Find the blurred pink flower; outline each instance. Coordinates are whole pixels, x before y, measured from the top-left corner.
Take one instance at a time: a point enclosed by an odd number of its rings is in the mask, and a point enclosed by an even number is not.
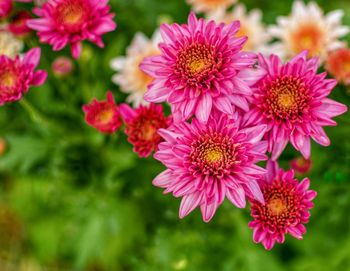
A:
[[[295,174],[303,174],[308,173],[311,169],[312,165],[312,161],[310,159],[306,159],[301,156],[301,157],[296,158],[291,161],[290,164],[291,168],[297,173]]]
[[[259,70],[251,68],[256,61],[255,53],[240,52],[248,37],[234,37],[239,30],[239,22],[235,21],[228,25],[222,24],[218,25],[213,21],[207,21],[197,18],[192,12],[189,16],[187,25],[172,24],[174,25],[163,24],[160,29],[164,43],[160,43],[161,55],[146,58],[139,67],[155,79],[150,85],[144,97],[146,101],[157,103],[166,101],[171,104],[174,121],[188,120],[194,114],[200,122],[206,122],[213,108],[228,114],[233,114],[235,105],[246,111],[250,108],[246,99],[253,94],[249,86],[257,81],[263,75]]]
[[[113,20],[114,14],[110,13],[110,8],[107,4],[109,0],[49,0],[40,8],[35,8],[34,13],[41,18],[28,20],[28,26],[33,29],[38,31],[38,35],[41,42],[51,44],[55,52],[61,50],[68,44],[70,44],[72,54],[74,58],[79,58],[81,51],[81,41],[88,40],[96,44],[100,47],[104,47],[101,35],[116,29],[116,25]]]
[[[161,128],[166,128],[170,125],[171,119],[166,117],[163,112],[163,107],[160,105],[151,104],[147,106],[140,105],[137,109],[133,109],[126,104],[120,104],[120,112],[126,124],[125,132],[128,137],[128,141],[134,146],[133,151],[141,157],[147,157],[151,155],[154,150],[155,152],[158,148],[158,145],[162,140],[157,131]]]
[[[264,198],[265,204],[255,200],[251,200],[251,215],[254,219],[248,225],[253,231],[253,240],[257,243],[262,243],[266,250],[272,249],[275,243],[283,243],[285,240],[285,234],[289,234],[298,239],[302,239],[302,236],[306,231],[304,224],[308,223],[310,215],[309,211],[313,206],[312,200],[316,197],[317,193],[313,190],[309,190],[310,180],[307,178],[303,179],[300,183],[295,179],[293,170],[286,171],[278,168],[278,162],[268,161],[267,172],[265,179],[262,179],[260,185]]]
[[[263,197],[256,180],[265,174],[265,170],[255,164],[267,158],[265,154],[267,147],[266,141],[260,141],[266,129],[265,124],[249,128],[240,127],[238,116],[229,117],[225,114],[212,114],[207,124],[200,123],[197,119],[193,119],[191,124],[186,122],[175,124],[167,129],[160,129],[159,133],[166,141],[159,144],[159,149],[154,156],[168,168],[154,179],[153,184],[166,189],[164,193],[172,192],[175,197],[182,197],[179,213],[179,217],[183,218],[200,205],[203,219],[206,223],[213,217],[218,207],[226,196],[237,208],[244,208],[246,204],[246,198],[251,197],[263,203]]]
[[[266,70],[266,76],[262,79],[253,87],[254,93],[252,97],[252,103],[251,110],[246,114],[245,119],[248,125],[267,124],[266,138],[269,143],[268,151],[272,153],[272,159],[276,160],[285,148],[289,140],[296,150],[300,151],[307,160],[310,156],[310,137],[320,144],[326,147],[331,143],[322,126],[333,126],[337,124],[332,118],[342,114],[348,110],[346,106],[330,99],[326,98],[332,91],[336,84],[336,80],[330,79],[325,79],[326,73],[317,74],[318,64],[318,58],[306,59],[307,52],[303,52],[295,57],[288,63],[282,64],[278,56],[272,55],[268,58],[261,55],[259,57],[259,64],[262,69]]]
[[[35,71],[35,69],[39,63],[41,53],[40,48],[33,48],[25,54],[23,58],[18,57],[12,59],[5,55],[0,55],[0,105],[10,102],[16,101],[21,99],[23,95],[29,90],[30,86],[38,86],[42,85],[45,81],[47,77],[47,73],[42,70]]]
[[[95,99],[89,104],[82,107],[85,114],[85,119],[86,123],[103,133],[113,133],[118,130],[122,123],[121,117],[119,109],[114,100],[113,94],[109,91],[107,94],[107,101],[99,101]]]
[[[9,31],[13,33],[14,35],[18,36],[23,37],[27,35],[32,31],[27,25],[27,21],[30,19],[32,19],[32,15],[29,12],[25,11],[20,11],[17,13],[12,17],[10,22],[8,26]]]
[[[0,18],[2,18],[8,16],[12,10],[13,6],[13,1],[11,0],[1,0],[0,3]]]
[[[272,44],[269,48],[270,53],[278,55],[284,59],[293,57],[295,55],[305,50],[308,50],[308,57],[313,57],[318,56],[322,62],[325,60],[328,52],[345,46],[347,44],[340,39],[350,32],[350,27],[342,25],[341,19],[344,15],[344,11],[340,9],[331,11],[327,14],[319,7],[315,1],[308,1],[308,3],[304,3],[304,1],[297,0],[293,2],[292,13],[288,16],[281,16],[277,17],[277,25],[273,25],[268,28],[268,33],[274,38],[278,39],[278,41]]]
[[[344,49],[339,49],[332,52],[328,55],[326,62],[326,68],[332,76],[336,78],[338,82],[342,83],[346,85],[350,85],[350,48],[342,48]]]
[[[73,69],[73,63],[71,59],[67,57],[62,56],[57,58],[56,58],[52,64],[52,68],[53,72],[56,76],[61,77],[65,76],[71,73]]]

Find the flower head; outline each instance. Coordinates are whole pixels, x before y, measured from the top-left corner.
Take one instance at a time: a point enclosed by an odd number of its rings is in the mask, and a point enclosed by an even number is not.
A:
[[[223,22],[228,24],[235,20],[240,20],[240,29],[235,35],[239,37],[245,36],[249,37],[243,48],[243,50],[248,51],[260,51],[260,48],[265,47],[267,42],[270,40],[270,36],[266,32],[265,27],[262,22],[262,14],[260,10],[254,9],[249,12],[247,12],[246,8],[243,4],[239,4],[234,7],[232,11],[226,11],[226,9],[219,9],[214,13],[210,14],[209,18],[214,20],[218,22]]]
[[[187,3],[191,5],[192,5],[192,9],[196,12],[213,12],[217,10],[218,9],[226,9],[238,1],[236,0],[187,0]]]
[[[271,26],[269,30],[270,35],[281,40],[270,48],[275,53],[283,57],[289,58],[305,50],[308,50],[308,57],[319,56],[323,60],[327,57],[327,52],[344,46],[344,43],[338,40],[349,32],[349,27],[341,25],[341,19],[343,16],[343,10],[336,10],[325,15],[318,5],[314,1],[306,5],[300,0],[294,2],[292,13],[289,17],[281,17],[277,18],[278,26]]]
[[[16,101],[21,99],[24,94],[29,90],[30,86],[38,86],[42,85],[45,81],[47,77],[47,73],[41,70],[35,71],[35,69],[39,63],[40,57],[40,48],[33,48],[25,54],[23,58],[16,56],[16,58],[12,59],[5,55],[0,55],[0,105],[10,102]]]
[[[85,114],[85,119],[86,123],[103,133],[113,133],[121,127],[122,122],[119,109],[114,100],[113,94],[109,91],[107,94],[107,101],[99,101],[95,99],[89,104],[82,107]]]
[[[218,207],[226,196],[236,207],[245,208],[247,196],[263,202],[263,198],[256,180],[266,171],[255,164],[266,159],[265,153],[267,146],[266,141],[260,141],[266,129],[264,125],[247,128],[241,128],[237,116],[229,117],[225,114],[212,114],[207,124],[200,123],[197,119],[193,119],[191,124],[184,122],[174,125],[167,129],[160,129],[159,133],[166,141],[159,144],[159,148],[154,157],[168,168],[154,179],[153,184],[166,189],[165,193],[172,192],[175,197],[182,197],[179,213],[181,219],[199,206],[201,210],[204,221],[208,222],[214,215]]]
[[[176,122],[188,119],[194,114],[200,122],[206,122],[213,108],[228,114],[233,114],[235,105],[247,111],[249,107],[246,99],[252,94],[249,85],[260,79],[258,71],[251,69],[256,60],[254,54],[240,51],[247,39],[246,37],[236,37],[235,35],[239,30],[239,22],[235,21],[228,25],[222,24],[218,25],[213,21],[198,20],[195,15],[190,13],[187,26],[175,24],[171,25],[164,24],[159,28],[164,42],[160,43],[161,55],[147,58],[141,63],[141,68],[155,79],[149,86],[149,90],[145,95],[145,100],[151,102],[169,102],[172,106],[173,117]]]
[[[262,243],[266,250],[272,249],[275,243],[283,243],[285,240],[285,234],[289,234],[298,239],[302,239],[302,236],[306,231],[304,224],[308,223],[310,215],[309,211],[313,206],[312,200],[316,197],[317,193],[313,190],[309,190],[310,180],[306,178],[299,183],[294,177],[294,172],[290,170],[286,172],[278,167],[277,162],[269,162],[267,169],[268,171],[265,178],[261,180],[260,186],[264,197],[265,202],[263,203],[255,200],[251,200],[251,215],[253,219],[248,225],[253,231],[253,240],[257,243]]]
[[[13,6],[13,0],[1,0],[0,3],[0,18],[2,18],[8,16],[12,10]]]
[[[306,159],[310,157],[310,137],[323,146],[327,146],[331,143],[323,128],[325,126],[333,126],[337,124],[332,118],[342,114],[347,111],[347,106],[327,98],[336,84],[336,80],[330,79],[325,79],[326,73],[317,74],[318,62],[318,58],[306,59],[306,51],[294,57],[290,62],[283,65],[277,56],[272,55],[268,58],[259,55],[259,64],[262,69],[266,70],[267,74],[253,87],[254,91],[251,109],[245,116],[246,124],[253,125],[263,123],[267,125],[266,138],[269,143],[268,149],[272,154],[272,159],[276,160],[282,152],[289,141]]]
[[[25,11],[20,11],[14,15],[11,19],[10,23],[8,26],[9,31],[13,33],[13,34],[17,36],[24,37],[28,35],[32,31],[27,25],[27,21],[30,19],[32,19],[32,15],[29,12]]]
[[[54,74],[59,77],[63,77],[71,73],[73,69],[73,63],[71,59],[66,57],[61,56],[61,57],[56,58],[52,64],[52,69]]]
[[[158,145],[162,140],[159,134],[158,135],[158,130],[162,128],[167,128],[170,124],[170,118],[164,117],[163,109],[161,105],[150,104],[149,106],[145,106],[141,105],[135,110],[130,107],[126,104],[120,104],[120,112],[126,124],[125,132],[128,137],[128,141],[134,146],[134,152],[138,153],[139,157],[148,157],[154,151],[158,150]]]
[[[88,40],[96,44],[100,47],[104,46],[101,36],[106,33],[115,30],[116,26],[113,20],[114,14],[110,13],[110,8],[107,4],[108,0],[50,0],[41,7],[34,9],[34,13],[41,18],[29,20],[27,24],[31,28],[38,31],[38,35],[41,42],[52,45],[54,51],[62,50],[68,44],[70,44],[73,57],[78,58],[81,52],[81,41]]]
[[[157,55],[160,53],[158,46],[160,39],[159,31],[156,31],[150,41],[143,33],[137,33],[127,50],[127,55],[124,57],[117,57],[111,61],[111,67],[119,73],[113,76],[112,81],[116,84],[120,86],[121,91],[131,94],[127,97],[127,102],[132,102],[134,107],[137,107],[141,104],[147,104],[147,102],[142,98],[147,90],[147,86],[151,83],[153,78],[144,72],[139,67],[144,58]]]
[[[7,26],[0,26],[0,55],[5,55],[11,58],[13,58],[20,53],[23,47],[23,42],[19,39],[16,38],[11,32],[7,30]]]
[[[295,171],[296,174],[304,174],[310,171],[312,166],[312,161],[309,159],[305,159],[305,158],[301,156],[292,160],[290,163],[291,168]]]
[[[342,49],[336,50],[330,53],[327,58],[326,63],[326,68],[332,76],[334,76],[338,81],[347,85],[350,85],[350,49],[348,48],[344,48]]]

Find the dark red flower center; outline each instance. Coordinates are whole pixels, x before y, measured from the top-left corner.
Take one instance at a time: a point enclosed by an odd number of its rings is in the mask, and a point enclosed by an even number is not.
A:
[[[263,195],[265,200],[265,205],[255,200],[252,206],[252,213],[254,218],[260,220],[265,226],[269,226],[275,228],[283,228],[300,221],[301,213],[301,198],[298,193],[296,193],[295,189],[291,184],[287,184],[276,180],[269,186],[262,188]]]
[[[215,66],[216,68],[215,52],[213,47],[208,45],[202,44],[192,44],[183,49],[178,55],[177,61],[176,65],[178,72],[187,83],[197,83],[209,75],[210,71],[212,71]]]
[[[88,18],[89,14],[88,9],[89,8],[84,1],[80,0],[64,0],[57,5],[56,10],[56,16],[58,23],[64,27],[66,31],[72,33],[81,31],[81,28],[85,22]]]
[[[309,106],[309,102],[311,98],[309,94],[309,89],[301,79],[290,76],[283,76],[285,77],[276,78],[274,81],[263,84],[263,87],[265,95],[263,102],[260,106],[265,112],[267,116],[276,120],[283,121],[287,120],[294,122],[301,120],[304,113],[308,110]]]
[[[234,142],[233,139],[227,136],[223,136],[217,133],[203,135],[193,142],[191,146],[192,150],[190,154],[190,163],[193,165],[189,168],[194,172],[200,172],[205,175],[213,175],[219,177],[224,175],[230,172],[231,167],[238,163],[237,157],[239,145]]]

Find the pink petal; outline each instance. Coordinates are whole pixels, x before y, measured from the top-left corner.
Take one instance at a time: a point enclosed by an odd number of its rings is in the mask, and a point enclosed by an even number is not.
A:
[[[39,47],[35,47],[27,52],[24,57],[23,62],[24,64],[33,65],[31,66],[35,67],[39,64],[41,52],[41,49]]]
[[[239,186],[235,189],[227,189],[226,191],[226,195],[229,200],[236,206],[239,208],[245,208],[246,204],[245,194],[244,189],[240,186]]]
[[[127,122],[127,123],[131,121],[135,118],[137,114],[135,112],[129,105],[125,104],[120,104],[119,108],[120,112],[121,115],[125,122]]]
[[[33,78],[31,82],[32,85],[35,86],[39,86],[43,84],[46,80],[48,75],[46,71],[40,70],[39,70],[34,73]]]
[[[217,202],[214,200],[211,204],[204,203],[200,206],[203,219],[205,222],[209,222],[211,220],[215,213],[217,208]]]
[[[211,112],[212,108],[212,99],[209,93],[204,93],[206,94],[203,94],[197,105],[195,114],[197,118],[200,122],[205,123],[207,122]]]
[[[191,212],[198,206],[201,200],[202,196],[202,194],[198,192],[192,194],[186,195],[182,198],[179,211],[179,216],[181,219],[188,215]]]

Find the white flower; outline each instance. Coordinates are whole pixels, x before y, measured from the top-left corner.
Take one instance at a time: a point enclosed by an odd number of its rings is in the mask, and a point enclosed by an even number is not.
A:
[[[319,6],[315,2],[311,2],[307,5],[300,1],[295,1],[292,10],[292,14],[288,17],[284,17],[282,16],[277,18],[277,26],[271,26],[268,30],[271,36],[281,40],[272,45],[271,50],[276,54],[284,58],[288,58],[293,56],[304,50],[308,50],[308,57],[319,56],[321,60],[325,59],[328,51],[334,50],[345,46],[345,43],[338,39],[349,33],[349,27],[341,25],[341,20],[344,14],[342,10],[335,10],[325,15]]]
[[[219,9],[226,9],[238,1],[236,0],[187,0],[187,3],[191,5],[192,5],[192,9],[196,12],[208,12],[206,13],[214,12]]]
[[[125,57],[118,57],[111,60],[111,68],[119,72],[112,77],[112,81],[120,87],[121,91],[131,94],[127,97],[127,102],[133,103],[133,107],[138,107],[139,104],[148,104],[143,98],[144,94],[147,90],[147,86],[152,82],[153,78],[142,71],[139,67],[140,63],[147,57],[157,55],[160,53],[158,46],[158,44],[161,40],[159,31],[156,31],[150,41],[143,33],[136,33],[136,34],[131,44],[127,49],[127,53]]]
[[[5,55],[12,58],[19,54],[21,51],[23,47],[23,42],[15,37],[12,33],[7,30],[5,26],[0,26],[0,55]]]
[[[233,10],[228,12],[224,9],[220,9],[215,12],[208,15],[208,19],[213,19],[218,22],[230,23],[235,20],[239,20],[241,24],[239,32],[238,31],[237,36],[247,36],[248,40],[243,49],[246,51],[260,51],[260,48],[266,46],[267,42],[270,40],[270,36],[266,33],[266,29],[262,23],[262,14],[260,10],[256,9],[247,12],[246,7],[242,4],[237,4]]]

